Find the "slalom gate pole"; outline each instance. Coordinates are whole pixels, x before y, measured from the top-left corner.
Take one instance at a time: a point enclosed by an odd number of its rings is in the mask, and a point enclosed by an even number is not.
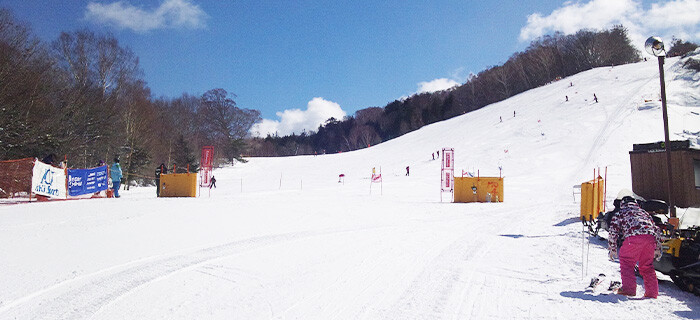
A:
[[[380,195],[383,195],[383,180],[381,166],[380,167]]]
[[[581,266],[582,268],[581,279],[584,279],[584,254],[585,256],[584,252],[585,238],[584,240],[585,225],[582,224],[582,261]]]
[[[65,167],[63,168],[65,177],[66,198],[67,200],[68,198],[69,193],[68,190],[68,178],[67,167],[68,169],[67,155],[64,155],[64,161]]]
[[[30,182],[29,197],[29,203],[33,202],[32,201],[32,198],[33,190]],[[34,158],[34,160],[32,162],[32,169],[36,163],[36,161],[39,161],[38,158]]]
[[[596,201],[596,212],[594,213],[596,218],[597,218],[597,216],[600,212],[600,197],[601,195],[599,193],[600,181],[599,176],[600,178],[600,169],[598,166],[598,172],[596,178],[597,186],[595,194],[597,194]]]
[[[32,195],[33,191],[31,186],[30,184],[29,197],[29,203],[33,202],[32,201]],[[32,168],[35,164],[37,160],[38,162],[38,160],[36,157],[33,162],[33,165]]]
[[[598,210],[598,203],[597,198],[598,200],[597,191],[598,191],[597,186],[597,180],[596,169],[594,168],[593,170],[594,174],[592,182],[593,182],[593,186],[592,199],[593,202],[591,203],[592,209],[596,208],[594,209]],[[590,217],[592,221],[592,216],[590,216]]]
[[[604,199],[603,197],[604,202],[603,207],[603,211],[607,211],[606,209],[606,205],[607,187],[607,165],[605,168],[604,189]]]
[[[587,237],[588,243],[586,253],[586,276],[588,272],[589,263],[590,249],[590,235],[588,232]]]

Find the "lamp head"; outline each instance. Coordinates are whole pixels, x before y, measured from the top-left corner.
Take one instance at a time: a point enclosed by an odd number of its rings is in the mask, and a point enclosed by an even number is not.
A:
[[[646,51],[650,54],[658,57],[667,55],[665,50],[663,41],[660,37],[654,36],[652,36],[647,39],[644,46]]]

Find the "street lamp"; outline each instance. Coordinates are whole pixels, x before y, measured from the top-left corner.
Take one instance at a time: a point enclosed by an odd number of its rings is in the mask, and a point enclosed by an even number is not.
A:
[[[665,147],[667,170],[667,187],[668,199],[670,210],[670,216],[669,223],[678,228],[679,222],[677,217],[673,198],[672,189],[671,146],[669,137],[668,120],[668,116],[666,100],[666,96],[663,65],[666,54],[663,41],[660,37],[652,36],[647,39],[645,43],[645,50],[650,54],[658,57],[659,70],[660,76],[661,96],[664,127],[665,142],[664,147]]]

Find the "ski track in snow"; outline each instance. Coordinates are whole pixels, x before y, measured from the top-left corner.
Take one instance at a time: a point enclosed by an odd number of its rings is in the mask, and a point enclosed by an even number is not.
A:
[[[483,290],[495,287],[507,290],[505,286],[500,285],[499,279],[508,275],[486,274],[481,264],[485,258],[494,253],[494,249],[498,244],[497,230],[511,227],[523,222],[522,213],[535,209],[538,205],[534,205],[510,212],[505,216],[498,217],[502,223],[492,224],[475,232],[470,232],[454,241],[448,246],[444,248],[440,254],[425,265],[422,272],[414,279],[409,287],[394,305],[392,310],[387,310],[382,318],[401,319],[460,319],[469,318],[478,319],[486,316],[477,306],[486,304],[492,305],[499,300],[500,290]],[[489,212],[485,214],[493,221],[495,217]],[[537,279],[524,279],[525,282],[537,282]],[[512,217],[522,217],[519,219],[512,219]]]
[[[130,266],[120,271],[116,271],[112,268],[74,279],[20,299],[0,309],[0,316],[6,316],[18,318],[63,319],[89,319],[103,307],[117,300],[131,291],[151,282],[160,280],[179,272],[199,266],[206,263],[260,247],[282,242],[337,233],[356,232],[361,230],[340,230],[320,232],[313,231],[273,235],[248,239],[203,249],[192,253],[172,256]]]

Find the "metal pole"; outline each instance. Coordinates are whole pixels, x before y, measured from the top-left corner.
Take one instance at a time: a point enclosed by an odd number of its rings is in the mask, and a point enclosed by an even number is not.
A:
[[[665,143],[666,158],[667,176],[667,191],[670,210],[670,218],[676,218],[676,213],[672,190],[672,178],[671,153],[671,147],[669,135],[668,120],[664,74],[663,63],[664,65],[664,56],[659,56],[658,59],[660,76],[661,94],[664,127]]]
[[[606,205],[607,187],[607,165],[605,168],[604,189],[604,193],[603,200],[604,200],[603,209],[604,212],[608,210],[606,210]]]
[[[584,266],[585,259],[584,261],[585,253],[585,226],[586,225],[582,224],[582,234],[581,232],[582,238],[582,264],[581,262],[582,270],[582,280],[585,276],[585,264]]]

